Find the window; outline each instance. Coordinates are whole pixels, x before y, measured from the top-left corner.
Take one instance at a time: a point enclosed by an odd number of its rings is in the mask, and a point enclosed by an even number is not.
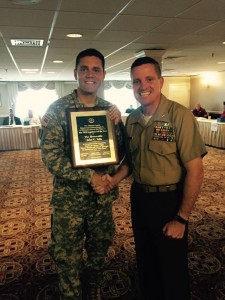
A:
[[[15,114],[21,118],[23,120],[28,115],[28,111],[29,109],[33,111],[34,118],[35,117],[42,117],[50,104],[55,101],[58,97],[55,90],[51,90],[44,88],[43,88],[39,90],[28,89],[25,91],[19,92],[17,97],[15,110]]]
[[[133,90],[125,87],[118,89],[114,88],[116,87],[111,87],[111,88],[104,91],[104,98],[110,102],[114,104],[118,107],[122,114],[124,114],[126,109],[130,107],[131,104],[135,110],[138,106],[138,104],[133,94]]]

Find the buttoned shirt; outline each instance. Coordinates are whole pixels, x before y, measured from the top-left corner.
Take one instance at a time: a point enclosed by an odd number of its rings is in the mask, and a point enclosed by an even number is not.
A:
[[[173,101],[167,99],[165,96],[161,95],[161,99],[158,108],[150,120],[146,124],[141,116],[142,114],[141,106],[128,116],[126,122],[126,128],[128,136],[129,150],[131,155],[133,175],[135,181],[141,184],[156,185],[165,185],[177,183],[182,180],[182,178],[185,174],[184,164],[198,157],[203,157],[207,152],[199,131],[198,124],[192,113],[185,107]]]

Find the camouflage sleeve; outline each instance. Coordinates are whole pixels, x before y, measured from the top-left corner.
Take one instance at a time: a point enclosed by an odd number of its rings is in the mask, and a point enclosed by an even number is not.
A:
[[[41,149],[42,157],[43,162],[51,173],[56,176],[64,179],[73,181],[78,180],[82,180],[90,183],[94,170],[87,168],[73,168],[70,157],[70,154],[68,142],[66,139],[65,128],[62,127],[57,118],[57,114],[49,109],[48,111],[42,119],[41,126],[39,132],[39,140]]]

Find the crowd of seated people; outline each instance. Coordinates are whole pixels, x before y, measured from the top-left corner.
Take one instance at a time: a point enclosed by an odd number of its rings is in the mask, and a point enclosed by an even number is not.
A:
[[[211,112],[211,113],[206,111],[206,109],[202,107],[200,103],[196,103],[195,107],[192,111],[192,112],[195,117],[201,117],[208,118],[206,117],[211,118],[212,116],[212,119],[220,118],[223,119],[225,118],[225,102],[223,102],[224,108],[223,112],[221,114],[217,112],[218,113],[214,112],[215,113]]]

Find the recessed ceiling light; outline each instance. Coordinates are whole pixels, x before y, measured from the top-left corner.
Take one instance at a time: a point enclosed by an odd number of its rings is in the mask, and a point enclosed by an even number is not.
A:
[[[69,33],[71,34],[67,34],[66,36],[72,38],[79,38],[83,36],[82,34],[78,33]]]
[[[56,73],[52,71],[50,71],[46,73],[50,74],[54,74]]]
[[[57,64],[58,63],[59,64],[64,62],[61,60],[55,60],[52,62]]]
[[[225,61],[220,61],[222,62],[218,62],[217,64],[225,64]]]
[[[38,69],[21,69],[22,72],[37,72],[40,70]]]

